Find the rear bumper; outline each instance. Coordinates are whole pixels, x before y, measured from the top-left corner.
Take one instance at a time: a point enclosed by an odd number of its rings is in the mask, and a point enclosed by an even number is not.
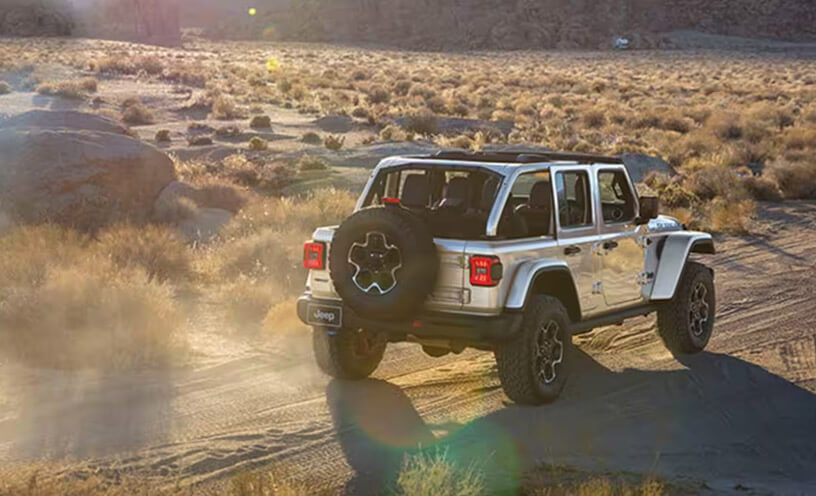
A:
[[[422,339],[443,339],[457,341],[467,345],[487,344],[512,339],[521,327],[523,314],[519,312],[507,312],[497,316],[483,316],[436,312],[422,312],[410,321],[394,321],[363,318],[356,314],[351,308],[339,301],[313,299],[308,293],[299,298],[297,306],[298,318],[307,325],[314,326],[308,315],[310,305],[324,305],[342,308],[342,328],[369,329],[387,333],[390,341],[407,341],[410,337]]]

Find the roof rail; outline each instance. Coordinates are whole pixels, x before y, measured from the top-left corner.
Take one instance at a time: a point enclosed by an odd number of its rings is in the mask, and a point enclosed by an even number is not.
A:
[[[590,164],[596,163],[617,164],[623,164],[622,158],[618,156],[606,156],[598,154],[563,152],[540,152],[518,151],[480,151],[476,152],[460,151],[442,151],[420,158],[428,158],[480,162],[497,162],[532,163],[550,161],[572,161]]]

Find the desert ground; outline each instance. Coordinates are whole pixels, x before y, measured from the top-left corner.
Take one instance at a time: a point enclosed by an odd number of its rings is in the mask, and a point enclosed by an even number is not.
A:
[[[113,216],[107,207],[56,210],[15,201],[8,189],[0,210],[0,494],[327,494],[492,494],[808,494],[816,492],[816,310],[810,249],[816,245],[816,53],[811,46],[776,44],[625,53],[595,52],[424,53],[305,44],[186,41],[183,50],[88,40],[3,39],[0,50],[0,136],[30,133],[31,110],[82,112],[166,158],[176,197],[137,220]],[[302,289],[301,245],[314,227],[338,222],[353,209],[355,197],[379,157],[447,148],[523,147],[662,156],[638,186],[658,192],[666,212],[715,234],[718,254],[704,259],[716,269],[718,323],[706,353],[675,359],[657,338],[653,317],[593,331],[578,338],[579,362],[562,398],[549,407],[525,408],[511,404],[501,392],[492,354],[472,351],[433,360],[413,345],[392,345],[373,379],[355,383],[328,380],[312,363],[310,330],[296,322],[293,300]],[[419,484],[433,473],[445,480],[438,486]],[[90,142],[107,136],[83,129]],[[24,115],[29,125],[8,124]]]

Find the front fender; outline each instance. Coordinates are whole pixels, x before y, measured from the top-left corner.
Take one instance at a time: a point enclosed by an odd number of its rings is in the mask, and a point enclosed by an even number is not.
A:
[[[543,273],[550,271],[566,271],[570,276],[570,280],[572,280],[569,266],[563,260],[555,259],[542,259],[528,261],[521,264],[516,272],[504,307],[510,310],[522,310],[525,306],[531,289],[536,278]]]
[[[691,251],[714,254],[714,246],[712,236],[706,233],[689,231],[685,232],[672,233],[667,237],[658,261],[654,284],[652,290],[651,299],[656,301],[669,300],[673,298]]]

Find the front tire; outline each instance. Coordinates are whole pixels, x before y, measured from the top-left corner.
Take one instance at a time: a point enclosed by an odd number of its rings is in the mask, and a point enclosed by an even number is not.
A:
[[[666,347],[674,354],[693,354],[704,350],[710,339],[714,327],[716,298],[712,271],[704,265],[696,262],[688,262],[673,299],[666,303],[662,304],[658,311],[658,332]]]
[[[528,405],[538,405],[552,402],[559,396],[567,381],[572,354],[572,336],[570,330],[570,320],[566,309],[559,299],[550,296],[540,295],[532,297],[525,312],[520,333],[513,340],[499,345],[495,351],[500,381],[507,396],[516,403]]]
[[[313,328],[313,349],[316,361],[320,369],[329,376],[339,379],[358,380],[366,378],[374,372],[382,360],[388,341],[382,336],[369,331],[348,329],[334,330],[329,330],[322,328]]]

